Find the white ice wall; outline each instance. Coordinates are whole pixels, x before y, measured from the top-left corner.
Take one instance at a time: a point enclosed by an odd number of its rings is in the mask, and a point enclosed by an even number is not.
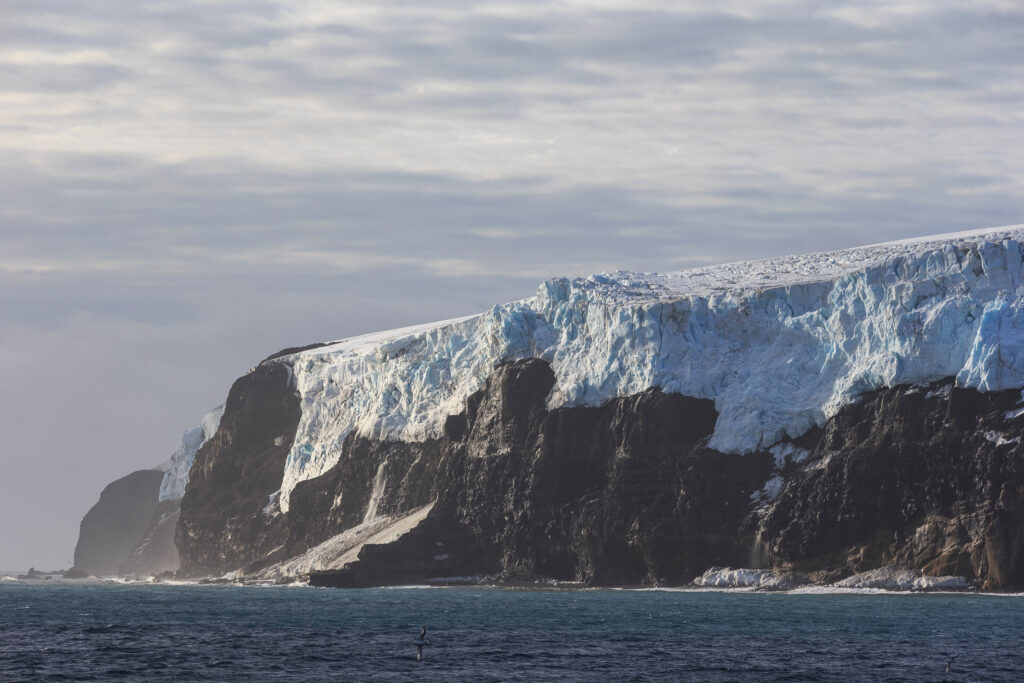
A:
[[[179,500],[183,497],[188,480],[189,472],[196,453],[203,444],[216,433],[225,407],[221,405],[204,415],[199,426],[184,432],[179,447],[172,456],[159,467],[165,473],[160,485],[159,501],[172,500]]]
[[[1017,226],[825,253],[716,266],[669,274],[611,273],[573,280],[558,277],[542,284],[533,298],[501,306],[476,316],[351,339],[279,359],[293,368],[303,411],[284,474],[280,507],[287,512],[289,494],[297,482],[322,474],[339,460],[344,437],[351,432],[366,436],[417,441],[440,434],[446,416],[462,411],[466,397],[480,388],[499,360],[536,356],[551,362],[558,383],[549,398],[549,407],[595,405],[653,387],[714,400],[720,416],[710,446],[726,452],[747,452],[771,446],[785,435],[798,436],[867,390],[956,376],[959,384],[985,390],[1024,386],[1023,227]]]

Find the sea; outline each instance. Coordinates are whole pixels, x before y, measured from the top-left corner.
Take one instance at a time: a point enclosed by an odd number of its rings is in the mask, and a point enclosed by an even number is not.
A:
[[[801,591],[788,593],[682,590],[603,590],[546,588],[414,587],[368,589],[22,581],[0,580],[0,681],[553,681],[1024,681],[1024,595]],[[428,642],[418,662],[415,642],[425,626]]]

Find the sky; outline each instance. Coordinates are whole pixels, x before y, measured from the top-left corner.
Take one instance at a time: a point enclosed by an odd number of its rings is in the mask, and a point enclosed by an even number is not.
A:
[[[111,480],[167,459],[184,431],[225,398],[232,381],[277,349],[467,314],[531,295],[544,278],[620,269],[660,271],[1024,222],[1024,5],[1016,0],[610,2],[605,0],[539,2],[258,0],[4,0],[0,16],[0,569],[69,567],[81,518]]]

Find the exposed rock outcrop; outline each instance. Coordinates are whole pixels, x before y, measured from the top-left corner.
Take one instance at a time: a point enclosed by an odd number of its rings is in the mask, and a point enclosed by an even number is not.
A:
[[[712,402],[652,390],[595,408],[545,408],[554,377],[545,361],[532,359],[499,365],[482,391],[470,397],[465,411],[448,419],[444,437],[413,444],[348,436],[344,458],[325,475],[298,484],[287,516],[265,505],[281,479],[265,473],[284,456],[270,448],[201,451],[202,466],[216,471],[219,457],[254,461],[235,465],[232,488],[254,491],[243,509],[230,494],[218,499],[211,487],[207,505],[228,500],[236,513],[206,513],[213,526],[182,537],[191,556],[225,558],[212,573],[245,567],[250,574],[336,539],[347,529],[381,527],[427,505],[433,506],[421,522],[389,542],[346,545],[347,566],[311,576],[316,585],[375,585],[478,573],[511,581],[542,577],[593,584],[684,584],[712,566],[763,566],[831,581],[882,566],[908,567],[932,576],[959,575],[992,590],[1022,586],[1021,490],[1024,455],[1019,443],[1024,417],[1016,415],[1018,392],[981,393],[941,384],[880,390],[841,410],[825,427],[766,452],[742,456],[719,453],[705,446],[717,418]],[[290,391],[282,378],[274,382],[248,381],[246,414],[260,415],[260,407],[287,405]],[[282,423],[262,435],[265,443]],[[197,561],[192,570],[211,571]],[[257,487],[245,472],[257,473]],[[315,560],[302,566],[316,571]]]
[[[445,437],[416,444],[349,437],[344,457],[329,473],[296,486],[289,514],[268,520],[262,511],[255,515],[265,532],[275,536],[269,561],[296,556],[346,530],[380,516],[398,516],[433,502],[434,507],[421,524],[391,544],[364,546],[356,563],[331,578],[319,575],[316,581],[366,585],[469,573],[495,574],[512,580],[538,576],[603,584],[688,581],[711,562],[740,564],[747,559],[754,532],[742,526],[750,511],[750,497],[766,480],[774,462],[769,454],[742,456],[717,453],[704,446],[717,418],[711,402],[652,390],[595,408],[545,409],[545,400],[554,380],[547,362],[531,359],[499,365],[483,390],[471,397],[464,412],[449,419]],[[178,535],[183,555],[244,558],[252,540],[211,530]],[[215,460],[220,455],[203,447],[197,459]],[[213,536],[223,545],[191,550]],[[191,503],[191,486],[183,505],[183,520]],[[232,399],[222,424],[228,424]],[[215,574],[229,565],[214,566]]]
[[[917,568],[932,576],[951,575],[967,576],[986,589],[1007,589],[1024,587],[1024,516],[1020,502],[1024,491],[1024,417],[1018,391],[984,393],[955,387],[950,382],[924,387],[901,387],[873,392],[830,419],[817,446],[801,466],[791,465],[786,487],[764,518],[762,536],[773,561],[798,568],[845,574],[886,566]]]
[[[177,548],[174,542],[174,537],[180,510],[180,500],[166,500],[159,503],[152,516],[151,521],[142,539],[132,551],[119,565],[119,574],[142,577],[155,575],[170,571],[176,571],[180,565]]]
[[[80,527],[79,539],[74,552],[74,569],[96,576],[109,576],[118,574],[122,563],[131,555],[145,535],[158,505],[159,488],[164,473],[157,470],[139,470],[117,480],[105,487],[98,501],[83,518]]]
[[[299,416],[299,402],[292,387],[289,367],[273,362],[265,362],[234,382],[229,393],[218,430],[197,452],[189,474],[189,482],[183,498],[175,535],[182,572],[188,575],[223,573],[267,556],[283,539],[283,527],[272,515],[274,497],[280,486],[284,464]]]
[[[199,447],[216,432],[223,407],[219,406],[202,417],[201,425],[183,432],[178,449],[168,459],[152,470],[158,472],[143,479],[130,480],[141,487],[135,494],[141,496],[144,504],[134,516],[151,514],[149,524],[140,538],[137,532],[124,536],[124,520],[116,515],[109,515],[91,525],[88,532],[95,537],[105,535],[121,539],[125,546],[134,540],[136,545],[127,556],[123,556],[123,547],[119,547],[114,556],[105,556],[108,550],[98,549],[96,561],[105,565],[108,573],[116,573],[110,568],[117,567],[117,573],[128,576],[145,577],[178,570],[179,558],[174,539],[180,508],[180,500],[184,493],[195,454]],[[151,510],[154,502],[147,497],[151,479],[160,476],[155,510]],[[132,486],[130,481],[123,486]]]

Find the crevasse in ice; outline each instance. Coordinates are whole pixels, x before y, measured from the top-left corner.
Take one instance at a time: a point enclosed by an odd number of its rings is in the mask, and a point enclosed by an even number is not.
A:
[[[297,482],[317,476],[338,462],[347,434],[389,439],[420,440],[441,434],[446,415],[460,412],[468,395],[479,389],[500,360],[539,357],[551,362],[557,382],[548,400],[550,407],[594,405],[651,388],[714,400],[719,416],[710,446],[721,451],[745,453],[770,447],[785,436],[798,436],[864,392],[895,384],[925,382],[955,376],[958,384],[986,391],[1024,386],[1024,320],[1022,250],[1024,225],[931,237],[839,251],[714,266],[667,274],[616,272],[577,279],[555,278],[542,283],[534,297],[500,306],[479,315],[344,340],[278,359],[292,368],[303,411],[282,479],[281,510],[287,511],[289,494]]]

